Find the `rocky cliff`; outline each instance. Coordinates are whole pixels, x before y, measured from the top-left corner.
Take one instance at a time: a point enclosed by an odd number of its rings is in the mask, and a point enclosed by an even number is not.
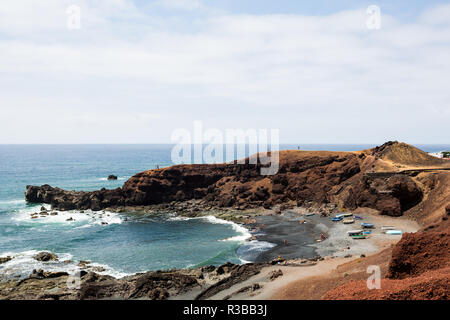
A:
[[[419,160],[436,166],[445,167],[448,163],[439,159],[433,159],[425,153],[410,146],[396,142],[389,142],[377,148],[356,152],[296,151],[281,151],[279,172],[271,176],[260,175],[261,164],[249,164],[248,158],[245,164],[232,163],[208,165],[181,165],[138,173],[125,182],[122,188],[89,192],[68,191],[46,185],[42,186],[27,186],[25,197],[28,202],[51,204],[53,208],[62,210],[81,209],[91,209],[95,211],[126,206],[144,206],[198,199],[212,207],[243,209],[260,207],[269,208],[275,205],[283,204],[292,206],[310,204],[352,209],[363,207],[373,208],[386,215],[399,216],[422,201],[423,195],[421,187],[416,183],[413,173],[400,170],[402,165],[394,163],[392,159],[409,159],[416,154]]]

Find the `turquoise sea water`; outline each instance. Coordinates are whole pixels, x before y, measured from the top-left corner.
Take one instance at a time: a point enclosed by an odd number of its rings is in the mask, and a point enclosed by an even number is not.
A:
[[[250,234],[242,227],[213,218],[191,219],[177,218],[171,213],[155,216],[107,213],[101,214],[69,212],[32,220],[30,214],[38,210],[41,206],[27,204],[24,200],[25,187],[29,184],[36,185],[48,184],[71,190],[94,190],[102,188],[115,188],[121,186],[127,178],[140,171],[171,165],[170,155],[171,145],[0,145],[0,256],[10,255],[16,258],[0,266],[0,274],[24,276],[36,268],[76,270],[77,260],[89,260],[103,267],[107,273],[119,276],[143,271],[213,264],[218,265],[228,261],[238,263],[255,254],[250,250],[264,250],[265,245],[245,246],[245,250],[239,249],[244,239]],[[68,263],[56,262],[43,265],[32,259],[32,255],[43,250],[54,252],[64,260],[74,260]],[[301,145],[301,149],[318,150],[358,150],[373,147],[369,145]],[[450,148],[441,146],[418,146],[427,151],[432,152]],[[108,174],[115,174],[120,178],[116,181],[106,181]],[[280,149],[297,149],[297,145],[282,145]],[[76,221],[65,221],[71,217]]]

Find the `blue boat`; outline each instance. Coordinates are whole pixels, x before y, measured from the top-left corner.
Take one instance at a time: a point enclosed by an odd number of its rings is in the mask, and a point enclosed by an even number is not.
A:
[[[371,234],[371,231],[369,230],[365,230],[367,231],[363,231],[363,234]]]
[[[361,223],[361,226],[364,228],[374,228],[374,224],[370,223]]]
[[[332,220],[333,221],[337,222],[343,220],[343,218],[341,217],[333,217]]]

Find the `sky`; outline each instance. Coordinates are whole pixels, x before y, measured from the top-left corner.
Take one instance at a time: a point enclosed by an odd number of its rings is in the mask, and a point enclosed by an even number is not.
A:
[[[181,128],[192,130],[194,121],[201,121],[205,129],[279,129],[281,143],[382,143],[391,139],[418,144],[449,144],[450,137],[450,3],[441,1],[384,1],[212,0],[20,0],[3,0],[0,6],[0,144],[33,143],[170,143],[173,132]],[[380,7],[380,28],[369,28],[367,22],[371,17],[366,10],[371,4]]]

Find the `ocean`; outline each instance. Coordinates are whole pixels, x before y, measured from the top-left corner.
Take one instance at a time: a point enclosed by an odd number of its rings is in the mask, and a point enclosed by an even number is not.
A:
[[[229,261],[235,263],[251,261],[261,252],[272,247],[271,243],[255,242],[244,244],[244,240],[252,236],[244,227],[211,217],[189,219],[177,217],[172,213],[156,215],[117,213],[107,212],[95,215],[88,211],[83,214],[75,212],[62,212],[56,215],[32,220],[30,214],[39,210],[42,205],[28,204],[24,201],[25,186],[48,184],[70,190],[94,190],[102,188],[112,189],[121,186],[130,176],[142,171],[171,165],[171,145],[0,145],[0,257],[13,256],[13,260],[0,265],[0,276],[13,277],[26,277],[33,269],[78,271],[78,261],[89,260],[102,273],[120,277],[139,272],[210,265],[219,265]],[[299,147],[304,150],[327,150],[346,151],[366,149],[375,145],[303,145]],[[59,261],[48,263],[38,262],[32,258],[38,251],[51,251],[59,256]],[[418,145],[423,151],[432,152],[450,149],[450,145]],[[297,149],[297,145],[281,145],[279,149]],[[110,181],[106,179],[111,174],[118,176],[118,181]]]

